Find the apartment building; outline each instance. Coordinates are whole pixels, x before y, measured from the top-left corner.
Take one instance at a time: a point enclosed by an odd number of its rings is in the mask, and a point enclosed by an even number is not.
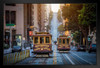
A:
[[[24,15],[23,11],[24,13],[24,8],[23,4],[4,4],[4,41],[9,45],[10,44],[10,40],[11,40],[11,44],[14,39],[13,35],[14,36],[16,34],[18,34],[22,36],[23,38],[24,34]],[[11,27],[10,28],[10,26],[11,26]],[[11,37],[10,38],[10,36],[11,36]]]
[[[25,40],[29,42],[32,38],[31,36],[37,32],[41,31],[41,32],[45,31],[45,23],[48,23],[49,12],[48,8],[46,4],[4,4],[4,40],[8,40],[8,42],[10,41],[10,38],[12,42],[14,39],[13,40],[13,35],[19,34],[20,36],[21,34],[21,39],[22,41],[24,36]],[[9,23],[10,24],[14,25],[13,26],[12,25],[10,29]],[[10,30],[11,28],[11,32]],[[9,44],[10,44],[10,43],[7,43]],[[10,36],[11,34],[11,37]]]

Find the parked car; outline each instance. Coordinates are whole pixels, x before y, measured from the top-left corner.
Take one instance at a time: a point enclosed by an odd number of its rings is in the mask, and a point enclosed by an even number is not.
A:
[[[86,46],[82,45],[77,47],[77,51],[86,51]]]
[[[94,52],[96,52],[96,44],[91,44],[89,47],[88,51],[89,53]]]
[[[13,46],[12,51],[13,52],[20,52],[22,50],[21,47],[22,46]]]

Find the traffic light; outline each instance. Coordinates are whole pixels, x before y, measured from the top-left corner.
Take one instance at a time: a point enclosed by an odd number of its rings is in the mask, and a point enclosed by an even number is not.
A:
[[[91,37],[89,35],[88,37],[88,41],[91,41]]]
[[[32,36],[33,34],[33,32],[31,31],[29,31],[29,36]]]

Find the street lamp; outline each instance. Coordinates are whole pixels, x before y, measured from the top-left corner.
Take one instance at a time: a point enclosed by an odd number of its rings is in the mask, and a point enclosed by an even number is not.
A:
[[[11,45],[12,34],[12,30],[10,25],[10,48],[11,50],[12,43]],[[11,25],[11,14],[9,20],[10,18],[10,23]],[[10,11],[10,13],[11,13],[11,12]]]
[[[47,30],[47,26],[46,28],[47,24],[46,26],[47,20],[45,16],[44,23],[45,23],[44,32],[48,31]]]
[[[69,30],[65,31],[65,35],[69,36],[67,35],[69,35],[69,31],[67,31]]]
[[[65,35],[69,35],[68,26],[68,21],[69,23],[68,18],[66,18],[65,23]],[[66,28],[67,26],[67,30]]]

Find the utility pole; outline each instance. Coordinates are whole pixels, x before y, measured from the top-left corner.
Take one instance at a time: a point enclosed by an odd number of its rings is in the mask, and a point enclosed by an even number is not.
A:
[[[89,26],[89,37],[90,35],[90,24]]]
[[[80,46],[81,44],[81,29],[80,31]]]
[[[11,27],[10,25],[10,50],[11,48],[11,40],[12,36],[11,38],[12,34]]]
[[[10,26],[10,50],[11,48],[11,41],[12,35],[11,24]],[[10,25],[11,23],[11,15],[8,16],[10,16]],[[11,14],[11,12],[9,13]]]

